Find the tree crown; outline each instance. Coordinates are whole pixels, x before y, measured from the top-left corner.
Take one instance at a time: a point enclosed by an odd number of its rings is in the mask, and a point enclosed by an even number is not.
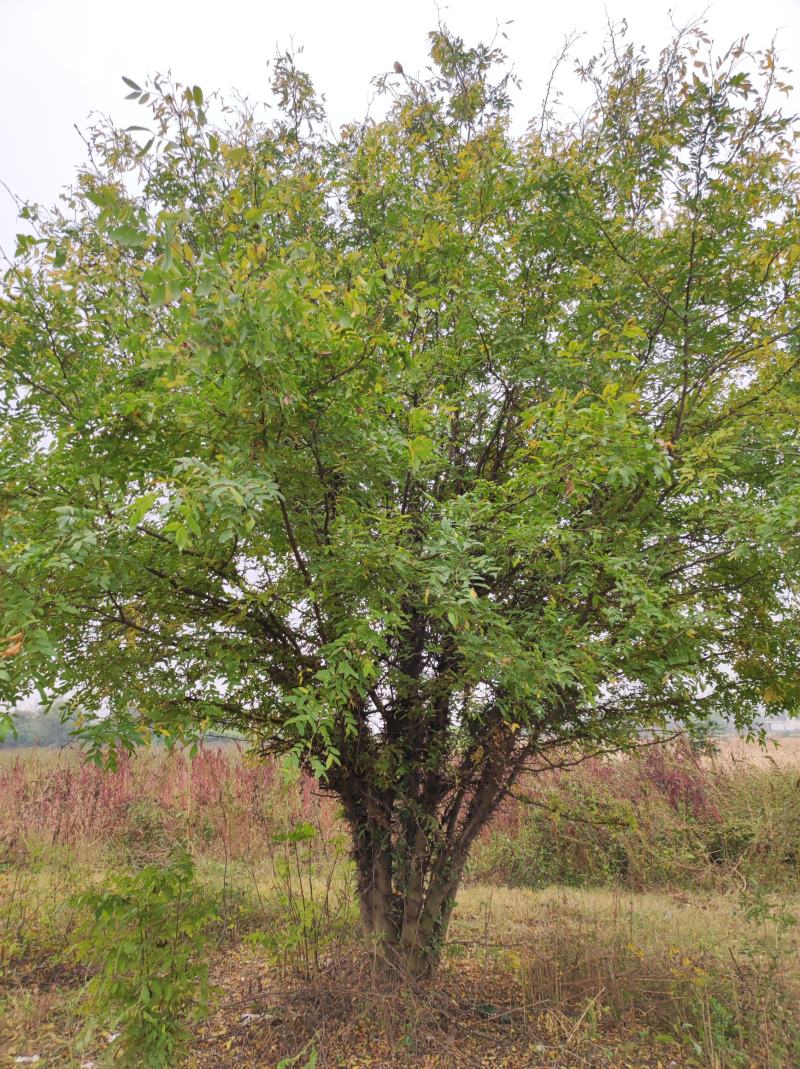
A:
[[[222,723],[246,731],[263,751],[291,753],[341,789],[353,774],[402,798],[452,797],[490,782],[498,793],[526,759],[563,745],[623,746],[643,728],[721,715],[749,725],[764,702],[792,711],[798,704],[798,415],[798,182],[791,120],[771,105],[781,81],[773,52],[750,56],[741,44],[714,59],[700,30],[678,39],[653,63],[619,39],[579,70],[596,99],[580,119],[565,121],[549,106],[521,137],[512,134],[508,73],[496,48],[471,48],[442,28],[431,35],[432,74],[425,82],[388,75],[380,84],[393,97],[385,117],[324,136],[324,112],[308,78],[286,54],[274,66],[275,121],[162,80],[130,90],[148,114],[146,134],[101,124],[89,136],[91,155],[64,207],[50,215],[26,208],[37,234],[21,239],[0,303],[0,688],[9,704],[32,689],[111,714],[89,726],[97,752],[112,738],[132,744],[149,731],[180,740]]]

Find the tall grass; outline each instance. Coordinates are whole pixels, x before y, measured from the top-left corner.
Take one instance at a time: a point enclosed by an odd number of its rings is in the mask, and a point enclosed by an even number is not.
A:
[[[230,859],[263,852],[265,839],[288,822],[313,821],[325,835],[338,820],[336,803],[320,794],[312,779],[303,775],[288,789],[275,762],[252,762],[235,747],[201,750],[193,759],[180,751],[143,751],[135,755],[121,751],[114,770],[104,770],[82,760],[79,751],[14,750],[0,756],[0,856],[39,839],[74,847],[93,845],[119,850],[120,845],[141,856],[158,851],[159,847],[180,842],[196,852]]]
[[[754,751],[701,756],[684,743],[619,758],[590,759],[570,770],[553,770],[524,778],[484,833],[473,855],[471,878],[534,888],[551,885],[734,890],[754,884],[778,890],[794,888],[800,875],[800,764]],[[337,804],[304,775],[289,783],[274,761],[250,761],[236,746],[203,750],[191,760],[184,752],[144,751],[134,756],[121,752],[115,771],[104,771],[82,761],[77,751],[15,750],[0,754],[0,861],[41,842],[128,854],[143,861],[179,843],[197,855],[229,861],[262,857],[270,838],[303,821],[315,826],[322,840],[343,834]]]
[[[633,756],[588,760],[571,771],[553,770],[524,779],[484,834],[473,857],[472,874],[477,879],[496,879],[515,886],[544,887],[554,883],[575,886],[619,886],[636,890],[663,888],[736,890],[754,883],[776,889],[795,889],[800,871],[800,765],[787,761],[777,761],[758,751],[736,756],[725,749],[711,755],[699,755],[685,742],[673,747],[650,748]]]

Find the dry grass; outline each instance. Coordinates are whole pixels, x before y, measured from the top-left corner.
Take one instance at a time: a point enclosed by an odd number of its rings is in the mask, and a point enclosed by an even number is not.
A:
[[[726,950],[729,945],[735,946],[740,935],[741,903],[736,896],[672,893],[628,893],[616,890],[551,887],[541,891],[480,884],[464,887],[460,892],[454,918],[455,929],[477,940],[488,927],[502,942],[510,943],[529,937],[541,927],[553,931],[559,916],[569,917],[625,934],[629,941],[648,948],[671,945],[709,950]],[[774,924],[765,922],[764,934],[774,931]],[[789,904],[800,907],[799,896]]]
[[[419,984],[387,990],[373,975],[369,960],[355,942],[328,948],[310,980],[276,966],[275,957],[235,933],[212,948],[213,976],[220,989],[214,1014],[199,1028],[186,1065],[206,1069],[263,1069],[302,1051],[317,1050],[319,1067],[438,1069],[502,1066],[517,1069],[543,1067],[614,1067],[700,1066],[723,1069],[745,1066],[780,1069],[796,1064],[800,970],[796,933],[767,915],[748,921],[739,898],[552,888],[540,892],[474,884],[461,892],[441,973],[434,985]],[[60,966],[42,945],[33,948],[6,985],[0,1034],[0,1064],[13,1064],[12,1057],[40,1053],[48,1069],[75,1067],[88,1060],[100,1065],[104,1041],[84,1052],[77,1049],[79,973]],[[796,899],[782,905],[795,911],[800,904]]]
[[[736,766],[743,764],[761,766],[767,765],[790,766],[800,765],[800,736],[781,736],[773,735],[768,738],[766,745],[762,746],[755,742],[748,742],[744,739],[736,736],[722,737],[717,744],[717,755],[710,760],[721,767]]]
[[[219,964],[226,999],[200,1035],[195,1053],[202,1067],[220,1069],[274,1065],[293,1053],[317,1051],[320,1066],[433,1069],[505,1066],[511,1069],[598,1067],[638,1069],[689,1066],[723,1069],[745,1066],[782,1069],[797,1063],[797,1003],[800,987],[797,942],[774,921],[746,922],[739,901],[656,894],[637,895],[555,888],[540,892],[476,885],[463,890],[454,917],[452,936],[436,986],[415,984],[388,991],[377,983],[362,952],[337,959],[308,983],[274,982],[260,958],[239,952]]]

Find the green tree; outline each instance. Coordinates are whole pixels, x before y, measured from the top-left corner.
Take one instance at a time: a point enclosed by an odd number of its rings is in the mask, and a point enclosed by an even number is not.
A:
[[[88,138],[92,157],[60,212],[28,212],[37,232],[21,239],[0,306],[0,585],[4,694],[9,702],[32,689],[110,714],[89,731],[96,755],[113,740],[132,746],[149,733],[187,739],[213,725],[245,730],[263,754],[290,754],[340,797],[352,833],[364,932],[418,974],[434,966],[471,844],[523,768],[543,768],[568,749],[622,749],[644,729],[720,716],[750,725],[762,702],[790,711],[798,704],[800,245],[792,123],[771,102],[781,85],[774,53],[748,55],[740,44],[715,60],[700,30],[679,38],[653,63],[619,37],[579,71],[595,100],[580,119],[562,119],[551,107],[520,137],[511,128],[509,75],[496,48],[471,48],[442,28],[431,35],[432,74],[425,82],[389,75],[387,117],[327,135],[310,80],[284,55],[273,68],[278,112],[271,123],[161,80],[130,92],[144,107],[149,134],[102,124]]]

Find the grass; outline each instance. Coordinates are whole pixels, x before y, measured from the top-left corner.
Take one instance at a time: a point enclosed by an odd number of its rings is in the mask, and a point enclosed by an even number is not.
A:
[[[204,752],[195,761],[154,751],[123,761],[111,777],[83,764],[74,752],[0,751],[0,1066],[39,1054],[41,1069],[110,1065],[116,1046],[102,1024],[82,1039],[87,1013],[86,986],[98,966],[71,951],[87,918],[75,895],[166,863],[179,847],[193,856],[197,901],[214,903],[214,919],[204,934],[202,959],[217,990],[209,1016],[191,1029],[190,1042],[176,1065],[203,1067],[332,1066],[431,1069],[448,1066],[679,1067],[784,1069],[800,1062],[800,957],[797,884],[800,829],[797,751],[772,760],[740,748],[703,760],[683,749],[648,758],[587,763],[571,774],[552,774],[524,784],[479,843],[468,880],[460,893],[437,982],[387,991],[376,980],[360,944],[346,838],[335,805],[306,780],[288,781],[273,766],[253,765],[234,749]]]

